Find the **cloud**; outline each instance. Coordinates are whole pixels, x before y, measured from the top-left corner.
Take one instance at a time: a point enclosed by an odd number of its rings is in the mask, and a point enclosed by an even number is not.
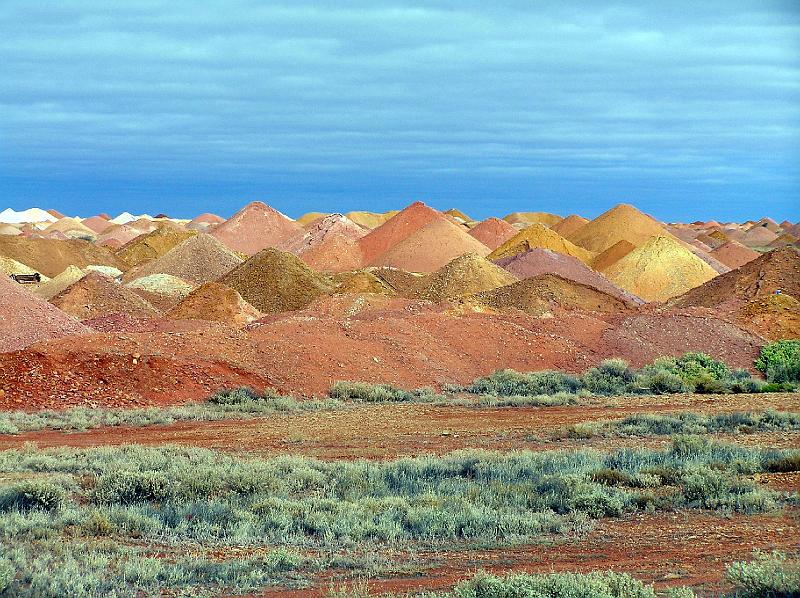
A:
[[[8,0],[0,6],[0,58],[5,67],[0,89],[0,153],[3,163],[1,200],[21,207],[36,198],[63,207],[86,206],[86,193],[105,211],[126,208],[119,201],[155,202],[171,196],[196,197],[201,207],[227,213],[247,199],[234,193],[259,191],[289,213],[302,208],[387,207],[405,194],[462,201],[482,215],[493,209],[576,209],[591,214],[621,198],[658,210],[683,198],[687,212],[699,207],[685,195],[707,195],[736,216],[752,209],[752,191],[760,189],[765,199],[758,207],[800,217],[797,165],[800,152],[800,12],[789,2],[628,3],[510,2],[490,7],[477,1],[412,3],[352,0],[323,8],[317,3],[208,2],[100,2],[42,3]],[[310,195],[318,205],[297,204]]]

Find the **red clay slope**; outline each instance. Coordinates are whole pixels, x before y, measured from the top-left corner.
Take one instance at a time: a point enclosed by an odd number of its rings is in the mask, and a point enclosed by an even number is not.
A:
[[[68,335],[90,333],[89,329],[73,318],[28,291],[5,275],[0,275],[0,352],[19,350],[39,341],[57,338]]]
[[[301,233],[303,228],[298,224],[272,208],[261,202],[252,202],[243,208],[226,221],[215,228],[211,234],[230,248],[236,251],[252,256],[267,247],[277,247],[290,238]]]

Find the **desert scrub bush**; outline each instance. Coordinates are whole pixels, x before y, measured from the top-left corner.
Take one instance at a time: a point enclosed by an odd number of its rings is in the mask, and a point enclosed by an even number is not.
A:
[[[112,541],[96,542],[72,542],[56,539],[50,540],[10,544],[0,543],[9,569],[18,573],[9,579],[4,596],[39,598],[94,598],[98,596],[134,598],[163,596],[166,589],[170,595],[205,596],[256,591],[262,587],[280,582],[291,584],[298,576],[297,571],[301,568],[318,569],[318,563],[291,551],[281,549],[272,551],[263,556],[219,561],[202,558],[158,558],[144,555],[139,550],[122,546]],[[0,582],[4,581],[0,565]]]
[[[780,383],[800,383],[800,339],[793,340],[782,340],[768,344],[762,347],[759,356],[754,365],[763,373],[769,382]]]
[[[575,438],[608,437],[656,436],[660,435],[730,433],[749,433],[779,431],[800,431],[800,414],[768,410],[761,413],[747,412],[736,412],[710,415],[687,412],[675,414],[636,414],[617,420],[604,420],[579,423],[567,428],[567,435]]]
[[[329,395],[332,399],[371,402],[403,402],[407,401],[426,402],[432,402],[446,399],[442,395],[438,395],[432,387],[426,387],[410,390],[405,390],[389,384],[373,384],[364,382],[338,381],[329,389]]]
[[[452,595],[457,598],[514,598],[518,597],[533,598],[567,597],[620,598],[654,598],[655,594],[652,586],[646,585],[627,574],[611,572],[595,572],[586,574],[566,573],[555,573],[534,575],[524,574],[514,574],[501,577],[479,572],[472,579],[458,584],[454,589]]]
[[[46,511],[60,511],[67,503],[67,492],[64,487],[55,483],[44,481],[31,480],[14,484],[0,491],[0,511],[7,511],[13,509],[21,511],[39,510]]]
[[[781,552],[763,553],[756,552],[754,560],[734,562],[727,566],[725,573],[726,580],[735,586],[735,596],[743,598],[772,598],[800,596],[800,559],[795,555],[791,556]]]
[[[545,407],[554,406],[575,405],[579,403],[577,395],[568,393],[561,392],[551,395],[513,396],[480,395],[476,401],[464,403],[467,405],[474,405],[484,407]]]
[[[575,394],[583,388],[583,382],[576,376],[558,371],[549,371],[522,373],[507,369],[497,371],[487,376],[476,379],[470,386],[466,387],[466,391],[472,393],[505,396],[524,396],[553,395],[557,393],[566,393]]]
[[[610,359],[602,361],[599,366],[590,369],[585,372],[583,376],[583,382],[586,389],[590,392],[596,395],[621,395],[626,393],[635,379],[635,373],[629,366],[627,362],[621,359]]]

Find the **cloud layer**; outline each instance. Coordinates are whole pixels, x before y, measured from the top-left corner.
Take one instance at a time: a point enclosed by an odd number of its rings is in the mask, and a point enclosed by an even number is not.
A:
[[[360,1],[271,4],[242,0],[213,3],[144,1],[44,3],[10,0],[0,3],[0,203],[19,208],[35,203],[81,213],[138,208],[188,214],[207,209],[228,215],[246,200],[263,199],[293,215],[308,210],[386,209],[421,198],[441,207],[456,205],[479,216],[513,210],[545,210],[595,215],[617,201],[630,201],[663,218],[749,218],[763,213],[800,220],[800,10],[790,2],[652,2],[502,2],[402,2]]]

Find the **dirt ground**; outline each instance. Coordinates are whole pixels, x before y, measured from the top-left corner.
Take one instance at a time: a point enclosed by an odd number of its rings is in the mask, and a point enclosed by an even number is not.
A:
[[[102,428],[85,432],[40,431],[11,436],[0,436],[0,449],[19,447],[25,442],[34,442],[40,447],[63,446],[83,447],[128,444],[157,445],[170,443],[263,455],[291,454],[330,459],[384,459],[425,454],[440,454],[459,449],[476,448],[495,450],[571,448],[590,447],[608,449],[645,444],[643,439],[598,438],[589,440],[553,439],[559,428],[580,422],[619,418],[633,413],[695,411],[722,412],[770,409],[800,411],[800,394],[758,394],[754,395],[670,395],[655,397],[602,398],[592,400],[589,405],[522,408],[482,408],[417,404],[369,404],[341,410],[277,414],[262,418],[208,422],[181,422],[166,426]],[[725,434],[720,439],[747,444],[788,448],[800,446],[800,433],[770,433],[766,434]],[[648,438],[646,444],[655,447],[669,444],[669,437]]]

